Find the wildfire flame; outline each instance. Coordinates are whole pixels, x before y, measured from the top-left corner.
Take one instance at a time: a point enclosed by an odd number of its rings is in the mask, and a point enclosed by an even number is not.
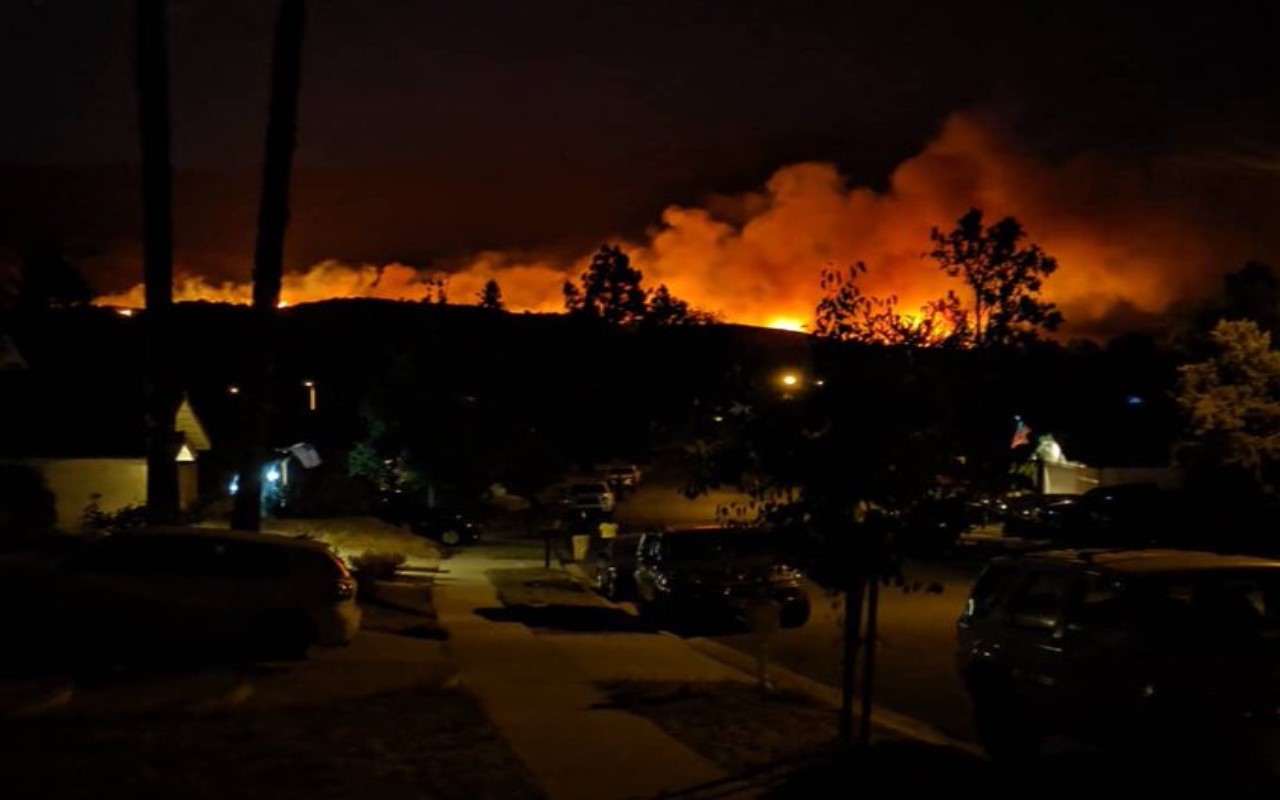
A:
[[[1088,155],[1052,164],[1028,154],[1001,126],[977,114],[953,114],[936,138],[894,170],[884,191],[849,184],[833,164],[800,162],[777,170],[760,191],[712,198],[702,207],[669,206],[645,240],[621,242],[651,288],[664,282],[674,294],[729,321],[792,330],[809,328],[820,293],[818,271],[864,261],[871,267],[861,282],[865,293],[897,296],[904,314],[958,286],[924,258],[932,226],[947,229],[970,207],[982,208],[990,221],[1011,214],[1023,222],[1032,240],[1058,259],[1060,270],[1045,283],[1045,296],[1061,306],[1070,323],[1087,323],[1118,311],[1158,313],[1176,299],[1204,291],[1215,280],[1207,265],[1222,271],[1257,256],[1256,248],[1280,244],[1225,236],[1223,218],[1207,219],[1202,204],[1161,182],[1176,180],[1144,165],[1125,165]],[[561,311],[561,283],[586,269],[591,253],[565,258],[524,259],[504,252],[483,252],[456,269],[421,269],[406,264],[348,265],[332,259],[284,277],[282,306],[343,296],[423,301],[439,291],[434,281],[445,278],[448,302],[474,304],[486,280],[496,279],[511,311]],[[252,292],[248,283],[213,283],[189,274],[175,285],[177,299],[248,303]],[[143,306],[142,286],[98,299],[101,304],[127,308]]]

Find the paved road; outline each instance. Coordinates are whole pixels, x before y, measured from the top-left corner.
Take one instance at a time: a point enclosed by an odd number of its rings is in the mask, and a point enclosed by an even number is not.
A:
[[[976,573],[976,567],[933,563],[913,564],[907,571],[908,580],[942,585],[943,592],[934,594],[887,589],[882,593],[877,698],[886,707],[914,717],[956,737],[970,740],[974,737],[969,704],[955,670],[955,624]],[[840,605],[840,597],[828,597],[821,589],[811,586],[814,614],[805,627],[780,632],[770,648],[776,662],[815,680],[838,686],[840,675],[840,625],[835,608]],[[725,490],[693,499],[685,498],[676,487],[652,480],[620,502],[615,516],[624,526],[714,524],[718,507],[746,501],[746,496]],[[749,635],[714,637],[717,641],[754,654],[757,640]]]
[[[972,581],[973,570],[938,564],[912,565],[907,574],[910,580],[941,583],[943,591],[939,594],[884,589],[882,593],[877,671],[877,703],[913,717],[957,738],[973,740],[973,731],[969,704],[955,670],[955,625]],[[836,609],[843,602],[839,596],[829,596],[816,586],[810,588],[814,614],[804,627],[779,632],[769,648],[775,662],[806,676],[834,686],[840,683],[840,624]],[[717,641],[753,654],[758,642],[753,635],[716,636]]]

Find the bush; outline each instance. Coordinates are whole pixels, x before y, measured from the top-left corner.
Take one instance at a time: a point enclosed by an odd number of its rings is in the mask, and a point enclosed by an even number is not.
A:
[[[405,562],[407,558],[402,554],[368,550],[352,559],[352,567],[358,580],[362,582],[391,579]]]
[[[145,504],[136,504],[125,506],[114,512],[104,512],[99,505],[100,495],[94,494],[89,505],[83,510],[81,524],[83,531],[94,533],[113,532],[126,529],[142,528],[147,524],[147,510]]]
[[[43,475],[36,468],[21,464],[0,464],[0,538],[19,538],[52,530],[56,522],[55,497],[46,486]]]

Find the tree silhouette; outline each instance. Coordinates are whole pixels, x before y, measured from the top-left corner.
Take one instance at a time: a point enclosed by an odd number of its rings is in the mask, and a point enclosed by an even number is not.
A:
[[[649,293],[645,311],[645,322],[654,325],[699,325],[712,324],[718,320],[714,313],[692,307],[689,303],[673,295],[665,284],[660,284],[656,289]]]
[[[582,274],[581,307],[576,309],[569,307],[570,293],[566,287],[566,306],[570,311],[614,325],[631,325],[643,321],[646,313],[646,295],[641,285],[643,276],[639,270],[631,266],[629,257],[617,246],[603,245],[593,258],[589,268]]]
[[[915,315],[899,312],[897,295],[877,296],[864,294],[858,285],[858,278],[867,272],[866,264],[859,262],[846,271],[824,270],[820,281],[824,294],[815,311],[815,333],[821,337],[867,344],[900,345],[915,347],[941,347],[962,345],[969,340],[968,315],[962,307],[959,299],[952,291],[942,298],[926,303]]]
[[[500,287],[498,283],[495,279],[489,279],[485,284],[482,290],[478,293],[479,307],[494,311],[501,311],[506,309],[503,301]]]
[[[1024,245],[1025,231],[1016,219],[1009,216],[984,229],[982,211],[974,208],[960,218],[955,229],[945,233],[934,227],[930,235],[935,248],[928,253],[948,276],[962,278],[972,292],[972,306],[969,310],[972,343],[979,348],[1013,346],[1035,340],[1041,331],[1054,331],[1062,324],[1062,316],[1053,304],[1038,298],[1044,280],[1057,269],[1056,261],[1034,244]]]
[[[583,311],[583,299],[582,292],[577,285],[570,280],[565,280],[562,286],[562,291],[564,298],[564,304],[566,312],[570,314],[577,314]]]

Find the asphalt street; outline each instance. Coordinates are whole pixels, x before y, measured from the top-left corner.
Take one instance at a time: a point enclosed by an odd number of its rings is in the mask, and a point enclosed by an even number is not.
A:
[[[970,706],[956,670],[956,623],[978,568],[970,564],[911,563],[904,569],[908,584],[939,585],[942,592],[908,591],[889,586],[882,590],[878,642],[876,703],[916,719],[954,737],[971,741],[974,737]],[[843,599],[810,584],[813,614],[804,627],[777,632],[767,645],[773,662],[813,679],[835,686],[840,682],[841,628],[838,612]],[[716,521],[718,508],[746,501],[745,496],[726,491],[689,499],[672,486],[649,483],[619,502],[616,519],[628,526],[710,524]],[[761,645],[756,634],[737,634],[712,639],[753,655]]]

